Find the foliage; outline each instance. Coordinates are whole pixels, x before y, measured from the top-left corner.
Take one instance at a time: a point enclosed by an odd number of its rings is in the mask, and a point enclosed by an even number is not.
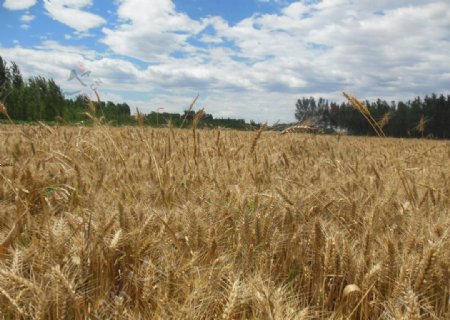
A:
[[[362,106],[367,110],[361,110],[357,109],[350,103],[342,103],[340,106],[335,103],[322,103],[323,107],[319,108],[315,107],[316,103],[314,97],[299,99],[296,106],[296,116],[298,120],[311,118],[321,120],[312,122],[322,128],[331,128],[342,131],[343,130],[356,135],[373,135],[377,134],[373,127],[382,126],[382,130],[387,136],[400,137],[430,137],[442,139],[450,139],[450,96],[432,94],[423,98],[417,97],[413,101],[388,103],[379,99],[374,102],[366,101]],[[375,120],[367,121],[368,114]],[[321,98],[319,98],[319,106],[321,101],[327,101]]]
[[[33,77],[24,82],[19,68],[13,61],[10,67],[0,56],[0,102],[4,102],[8,113],[0,113],[0,122],[7,119],[8,114],[14,122],[29,121],[42,121],[49,123],[55,122],[68,124],[81,123],[89,123],[93,120],[87,117],[89,101],[86,96],[80,95],[72,99],[65,98],[60,88],[52,79],[48,80],[42,77]],[[136,119],[131,113],[131,107],[126,103],[116,103],[109,101],[96,101],[91,103],[95,109],[94,116],[114,126],[123,125],[136,125]],[[199,97],[198,95],[189,108],[183,115],[175,113],[161,113],[155,112],[145,115],[140,112],[140,120],[143,124],[158,127],[164,127],[171,126],[187,128],[192,126],[196,112],[193,108]],[[223,127],[241,130],[246,130],[258,127],[247,124],[243,119],[214,119],[211,114],[204,113],[198,120],[198,128],[209,127]]]
[[[365,114],[353,108],[350,103],[337,104],[321,98],[316,101],[313,97],[299,99],[296,104],[295,116],[302,126],[319,129],[320,132],[344,131],[358,135],[375,135],[374,128],[382,124],[382,130],[387,136],[402,137],[430,137],[446,139],[450,139],[450,96],[432,94],[423,98],[418,97],[412,101],[404,102],[393,102],[389,104],[385,101],[379,100],[371,103],[367,101],[363,106],[373,119],[368,122]],[[55,122],[68,124],[81,123],[88,123],[92,121],[85,115],[88,111],[88,99],[84,96],[78,96],[72,99],[67,99],[58,85],[52,79],[48,80],[42,77],[31,77],[25,82],[18,67],[13,61],[10,65],[0,56],[0,101],[7,112],[0,112],[0,120],[7,120],[8,115],[13,121],[43,121],[48,123]],[[126,103],[114,103],[110,101],[98,101],[93,103],[95,110],[95,116],[112,125],[136,125],[136,119],[131,114],[131,107]],[[184,114],[152,112],[141,117],[143,124],[158,127],[192,127],[196,112],[193,108],[199,97],[197,96]],[[203,113],[196,126],[200,128],[222,127],[241,130],[257,130],[261,125],[253,122],[247,123],[242,119],[215,119],[211,114]]]

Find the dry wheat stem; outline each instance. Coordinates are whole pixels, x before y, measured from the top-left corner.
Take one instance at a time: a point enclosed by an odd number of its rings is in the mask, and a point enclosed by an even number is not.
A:
[[[197,125],[190,130],[174,128],[155,129],[143,127],[112,128],[99,121],[94,127],[47,127],[43,125],[19,127],[7,125],[0,131],[2,163],[13,161],[14,166],[0,168],[0,299],[1,318],[46,318],[101,319],[113,317],[132,319],[361,319],[403,319],[417,318],[448,319],[450,291],[449,277],[450,241],[448,226],[450,214],[450,187],[448,143],[440,141],[406,140],[300,134],[281,134],[274,132],[245,132],[202,130]]]

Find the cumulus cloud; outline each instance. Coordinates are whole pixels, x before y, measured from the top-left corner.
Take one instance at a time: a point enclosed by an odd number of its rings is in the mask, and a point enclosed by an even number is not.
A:
[[[101,41],[111,49],[112,53],[101,55],[85,48],[69,47],[48,41],[32,49],[16,47],[8,50],[9,57],[31,74],[51,75],[65,84],[68,66],[81,61],[105,82],[102,90],[111,97],[124,97],[146,113],[163,106],[166,111],[181,112],[198,92],[202,95],[200,105],[215,115],[235,117],[263,121],[290,121],[294,119],[295,100],[304,96],[315,96],[341,101],[341,91],[345,90],[364,99],[404,100],[434,92],[450,94],[450,69],[447,52],[450,52],[450,5],[448,1],[403,0],[395,1],[343,0],[297,1],[285,6],[277,14],[255,14],[232,25],[221,17],[207,17],[196,20],[177,10],[172,1],[119,0],[118,5],[116,27],[103,28],[104,35]],[[87,0],[63,0],[64,4],[74,10],[83,10],[92,3]],[[133,63],[132,57],[148,63]]]
[[[292,110],[296,98],[312,95],[341,100],[341,90],[347,90],[363,98],[407,99],[433,92],[448,92],[449,82],[448,76],[450,69],[447,63],[450,46],[450,3],[443,1],[373,1],[365,0],[354,2],[344,0],[298,1],[285,6],[279,14],[256,14],[233,25],[218,17],[210,17],[194,22],[184,14],[177,12],[170,0],[153,9],[163,18],[166,13],[178,22],[153,23],[152,17],[136,13],[139,0],[122,1],[118,12],[124,23],[116,30],[106,30],[105,42],[116,52],[156,63],[147,69],[145,73],[151,83],[171,88],[200,89],[210,93],[208,100],[216,105],[225,105],[217,97],[233,102],[235,114],[251,114],[249,108],[267,110],[258,114],[263,117],[276,112],[287,114],[288,109]],[[150,30],[158,30],[170,43],[163,42],[162,48],[154,48],[148,44],[160,41]],[[189,53],[184,59],[167,59],[168,54],[175,50],[184,50]],[[199,40],[204,42],[204,46],[191,46],[189,36],[199,35]],[[245,96],[253,98],[241,105],[236,101]],[[213,29],[212,34],[200,34],[207,27]],[[176,30],[185,31],[180,37]],[[267,109],[262,108],[265,104],[273,106]]]
[[[35,16],[33,15],[26,14],[21,16],[20,21],[24,23],[29,23],[35,19]]]
[[[178,12],[171,0],[148,1],[144,0],[121,0],[118,9],[118,16],[120,20],[118,27],[114,29],[104,28],[103,31],[106,35],[103,42],[116,52],[121,54],[131,56],[149,62],[157,60],[173,51],[185,49],[188,45],[186,41],[192,35],[200,31],[203,27],[201,22],[190,19],[186,14]]]
[[[279,4],[284,4],[288,2],[287,0],[258,0],[258,2],[263,3],[272,3],[270,2],[274,3]]]
[[[233,42],[238,47],[237,54],[252,61],[261,60],[252,67],[255,75],[259,73],[259,85],[277,91],[296,91],[302,93],[317,95],[320,91],[338,92],[339,88],[352,90],[356,93],[366,96],[411,96],[428,93],[425,88],[417,93],[417,84],[429,82],[428,75],[434,73],[433,66],[440,65],[447,59],[446,53],[450,48],[450,3],[443,1],[422,1],[414,6],[406,5],[401,1],[395,6],[387,3],[385,7],[375,6],[369,1],[352,3],[342,0],[325,0],[307,5],[302,2],[296,2],[284,8],[281,14],[256,15],[246,19],[235,25],[216,28],[218,36]],[[449,82],[432,82],[435,91],[445,91]],[[377,12],[382,8],[384,13]]]
[[[9,10],[23,10],[28,9],[36,4],[37,1],[35,0],[5,0],[3,3],[3,7]]]
[[[44,0],[44,6],[51,18],[72,28],[79,32],[85,32],[90,29],[98,27],[106,23],[106,20],[102,17],[83,10],[82,9],[91,5],[93,1],[89,0]]]

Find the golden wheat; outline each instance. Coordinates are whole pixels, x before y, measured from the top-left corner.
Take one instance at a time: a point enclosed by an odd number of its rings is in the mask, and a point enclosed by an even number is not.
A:
[[[445,141],[406,140],[299,134],[263,133],[264,125],[256,132],[237,132],[225,130],[201,130],[196,127],[202,116],[200,111],[191,130],[138,127],[111,128],[98,121],[94,127],[1,126],[0,130],[2,165],[0,169],[0,318],[37,319],[103,319],[108,318],[153,319],[448,319],[450,315],[450,236],[450,144]]]

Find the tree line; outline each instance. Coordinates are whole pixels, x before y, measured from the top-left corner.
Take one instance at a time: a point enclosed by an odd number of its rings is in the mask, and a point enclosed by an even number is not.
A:
[[[399,137],[431,137],[441,139],[450,139],[450,95],[445,96],[442,94],[431,94],[430,96],[418,97],[411,101],[403,102],[389,102],[379,99],[374,102],[365,101],[364,104],[371,115],[382,129],[386,136]],[[316,101],[313,97],[305,98],[297,100],[295,116],[299,122],[310,123],[321,128],[336,131],[343,131],[357,135],[374,135],[376,134],[371,126],[363,115],[349,103],[344,102],[339,104],[320,98]]]
[[[64,122],[73,123],[86,120],[86,113],[88,110],[88,101],[87,97],[80,95],[72,99],[68,99],[64,96],[63,92],[53,79],[47,79],[40,76],[32,77],[25,81],[17,64],[12,61],[9,65],[0,55],[0,102],[7,106],[7,113],[12,120],[19,121],[31,121]],[[100,113],[104,114],[107,119],[120,121],[130,116],[130,108],[126,103],[118,104],[111,102],[96,102],[95,104]]]
[[[71,124],[76,123],[90,123],[90,118],[86,115],[93,112],[88,105],[94,106],[94,116],[105,119],[111,125],[134,125],[138,122],[131,113],[131,107],[126,103],[116,103],[109,101],[90,101],[87,96],[79,95],[70,99],[66,98],[63,92],[53,79],[49,80],[40,76],[32,77],[25,81],[17,64],[13,62],[8,64],[0,55],[0,100],[7,108],[7,112],[10,118],[15,121],[40,121]],[[189,127],[197,113],[193,110],[186,110],[184,114],[152,112],[144,115],[143,124],[153,126],[163,126],[172,125],[176,127]],[[242,119],[216,119],[210,114],[205,113],[202,117],[199,127],[223,127],[242,130],[247,130],[259,126],[254,123],[248,124]],[[0,113],[0,120],[6,120],[6,115]]]
[[[15,121],[40,121],[66,123],[77,123],[90,121],[86,114],[89,110],[89,104],[94,106],[96,117],[103,118],[112,125],[136,125],[136,119],[131,113],[131,107],[126,103],[119,103],[98,101],[92,102],[86,96],[80,95],[71,99],[66,98],[63,92],[53,79],[47,79],[40,76],[32,77],[25,81],[17,64],[13,62],[8,64],[0,55],[0,102],[7,106],[7,111],[10,118]],[[422,98],[418,97],[411,101],[403,102],[387,102],[380,99],[374,102],[365,101],[365,105],[373,118],[377,120],[386,135],[396,137],[431,137],[445,139],[450,139],[450,96],[433,94]],[[338,104],[322,98],[303,97],[297,101],[295,116],[300,123],[308,123],[328,131],[343,131],[357,135],[375,135],[374,130],[362,114],[349,103]],[[185,110],[184,114],[152,112],[143,116],[143,125],[162,126],[172,125],[176,127],[189,126],[197,113],[193,110]],[[245,130],[257,128],[261,125],[254,122],[248,124],[242,119],[216,119],[210,114],[204,113],[201,118],[200,127],[225,127],[235,129]],[[0,114],[0,120],[6,119],[6,114]]]

